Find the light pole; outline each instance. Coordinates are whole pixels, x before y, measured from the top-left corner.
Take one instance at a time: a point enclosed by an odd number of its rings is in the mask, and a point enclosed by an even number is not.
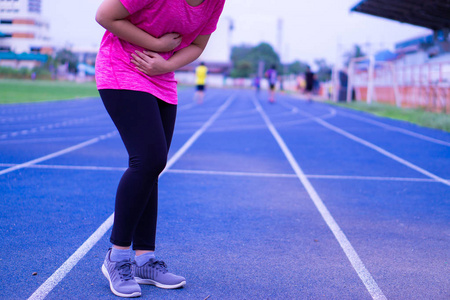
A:
[[[278,49],[278,53],[280,60],[281,67],[282,71],[284,71],[282,59],[282,41],[283,23],[283,19],[281,18],[279,18],[277,22],[277,37]],[[280,90],[282,91],[284,90],[283,79],[284,74],[279,78],[281,78],[280,83]]]
[[[232,45],[232,35],[234,28],[234,21],[231,17],[227,16],[223,17],[228,21],[228,30],[227,41],[227,45],[229,52],[229,56],[231,59]]]

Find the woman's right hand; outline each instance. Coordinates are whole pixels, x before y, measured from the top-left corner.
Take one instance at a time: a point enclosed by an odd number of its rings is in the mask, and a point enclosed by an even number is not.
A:
[[[158,52],[167,52],[171,51],[180,45],[182,40],[182,36],[180,34],[176,33],[168,33],[158,38],[159,45],[160,44],[157,49],[151,49]]]

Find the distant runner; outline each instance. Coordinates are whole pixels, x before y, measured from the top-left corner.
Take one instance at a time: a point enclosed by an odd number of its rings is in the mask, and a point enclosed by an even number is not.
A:
[[[315,79],[315,75],[311,70],[309,66],[308,66],[305,73],[305,83],[306,81],[305,93],[307,96],[307,98],[308,102],[312,102],[312,95],[314,88]]]
[[[276,65],[272,65],[270,69],[266,71],[266,76],[268,80],[269,86],[269,101],[270,103],[274,103],[275,101],[275,94],[277,79],[278,75],[276,69]]]
[[[195,70],[196,82],[196,92],[194,98],[199,104],[203,103],[206,80],[208,69],[205,65],[205,63],[201,62],[199,66],[197,66]]]

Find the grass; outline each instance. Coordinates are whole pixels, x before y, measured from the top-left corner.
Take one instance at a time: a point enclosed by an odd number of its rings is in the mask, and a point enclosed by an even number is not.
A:
[[[34,81],[26,80],[0,79],[0,104],[15,103],[21,103],[43,101],[63,100],[90,97],[98,97],[99,95],[94,82],[79,83],[66,81],[58,81],[36,80]]]
[[[398,108],[394,106],[385,104],[377,103],[368,104],[364,102],[339,103],[329,102],[332,104],[374,114],[375,115],[410,122],[421,126],[438,129],[450,132],[450,114],[429,112],[422,109],[402,108]]]

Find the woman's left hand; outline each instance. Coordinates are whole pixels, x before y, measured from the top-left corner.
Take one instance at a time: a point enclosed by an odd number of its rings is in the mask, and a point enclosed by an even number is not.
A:
[[[137,69],[147,75],[152,76],[163,74],[171,71],[166,60],[162,56],[155,52],[147,51],[142,52],[138,51],[134,51],[136,52],[131,54],[132,57],[131,62],[135,65]]]

